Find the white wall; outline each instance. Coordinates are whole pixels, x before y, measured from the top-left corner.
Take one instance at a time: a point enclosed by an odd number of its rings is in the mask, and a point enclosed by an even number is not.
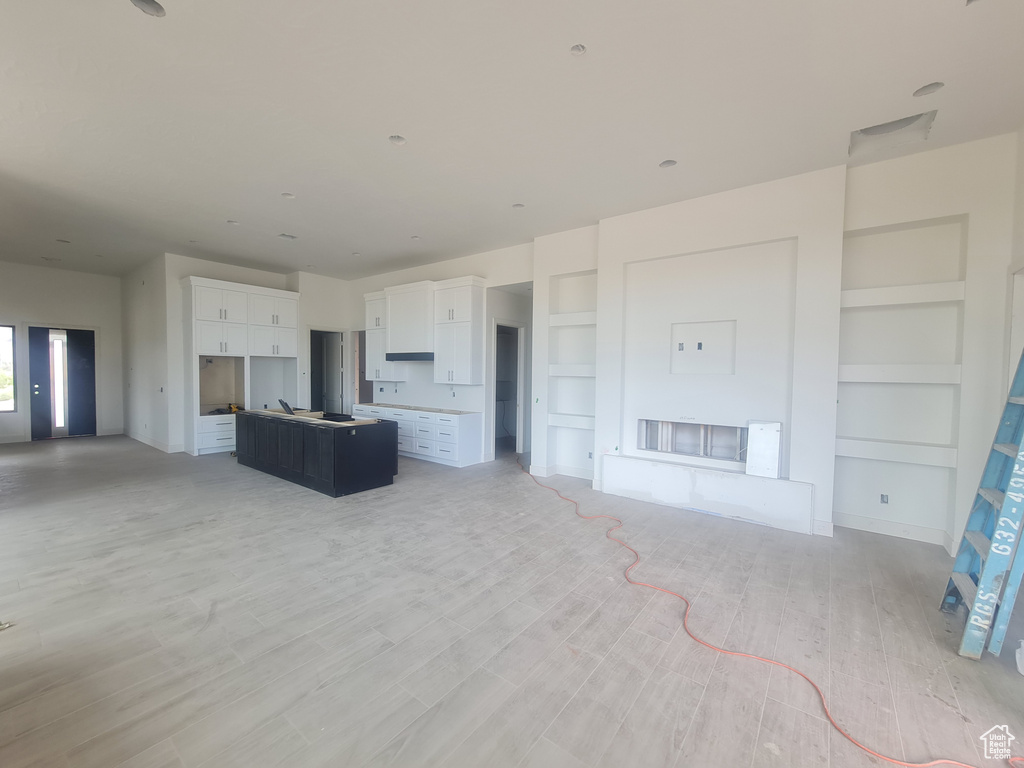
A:
[[[626,365],[627,328],[642,317],[631,315],[625,299],[630,265],[688,255],[718,291],[728,284],[728,269],[716,263],[717,251],[786,240],[796,242],[790,407],[791,418],[782,428],[790,435],[789,479],[814,485],[814,529],[822,534],[831,532],[835,439],[840,276],[841,272],[845,167],[838,167],[601,221],[598,236],[598,273],[596,455],[622,455],[627,444],[636,442],[636,424],[625,422],[626,398],[671,398],[671,384],[650,382]],[[756,357],[737,358],[737,370],[749,364],[757,367]],[[595,487],[602,489],[601,462],[595,468]],[[765,372],[778,380],[780,370],[773,365]],[[784,391],[786,383],[772,380],[771,385]],[[639,413],[631,399],[629,414]]]
[[[0,323],[16,326],[16,379],[18,411],[0,413],[0,442],[15,442],[31,440],[29,393],[28,326],[87,329],[95,331],[96,355],[97,435],[121,434],[124,427],[122,349],[121,282],[119,278],[0,261]]]
[[[1017,132],[1015,187],[1014,232],[1013,260],[1011,272],[1018,272],[1024,269],[1024,126]]]
[[[794,239],[626,264],[624,360],[623,454],[671,461],[675,457],[639,450],[636,439],[638,419],[745,427],[750,420],[777,421],[783,424],[782,476],[788,478],[792,395],[794,318],[797,244]],[[700,322],[735,321],[734,374],[690,374],[670,372],[672,324]],[[701,353],[689,349],[695,355],[714,355],[713,342],[706,337]]]
[[[163,258],[148,262],[121,279],[123,306],[125,362],[124,368],[125,400],[124,404],[125,434],[135,439],[164,451],[169,451],[169,424],[167,415],[169,402],[167,340],[166,277]]]
[[[298,338],[299,393],[298,402],[299,407],[309,407],[309,380],[310,330],[343,332],[343,350],[344,386],[342,399],[344,412],[350,412],[353,396],[353,379],[350,373],[354,370],[355,362],[352,357],[354,345],[348,331],[359,329],[363,326],[363,299],[361,294],[357,295],[350,282],[303,272],[288,274],[286,281],[288,290],[299,292],[300,302]]]

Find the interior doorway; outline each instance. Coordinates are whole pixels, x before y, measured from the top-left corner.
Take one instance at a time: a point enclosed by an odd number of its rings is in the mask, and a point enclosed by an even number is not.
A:
[[[310,330],[310,409],[314,411],[322,411],[330,413],[341,413],[343,397],[343,337],[342,332]]]
[[[29,353],[31,437],[36,440],[60,437],[96,435],[95,332],[91,330],[47,328],[29,326]]]
[[[495,327],[495,401],[494,416],[495,456],[510,452],[523,453],[522,407],[522,393],[524,389],[524,362],[523,357],[525,328],[499,324]]]

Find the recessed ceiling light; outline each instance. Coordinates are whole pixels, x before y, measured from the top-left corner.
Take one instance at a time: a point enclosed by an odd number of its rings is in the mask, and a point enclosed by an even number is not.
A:
[[[667,159],[659,163],[659,168],[668,168],[673,167],[677,165],[677,161],[671,159]]]
[[[585,45],[581,44],[576,44],[570,47],[570,53],[575,56],[580,56],[586,53],[587,49]]]
[[[287,199],[294,199],[295,195],[293,193],[287,192],[283,192],[282,194],[281,192],[281,197]]]
[[[419,240],[421,239],[420,236],[416,235],[411,236],[412,241],[413,240]]]
[[[155,0],[130,0],[133,4],[147,14],[156,17],[165,17],[165,11],[161,4]]]
[[[944,87],[944,83],[939,81],[925,85],[913,92],[913,97],[919,97],[927,95],[935,92]]]
[[[353,252],[352,255],[354,257],[360,257],[361,255],[361,253],[357,252]]]
[[[56,242],[64,244],[70,244],[71,241],[64,239],[57,239]]]
[[[516,209],[520,209],[525,208],[525,204],[521,203],[514,203],[513,205],[512,203],[512,208]]]
[[[294,240],[298,239],[298,236],[286,233],[281,233],[277,237],[287,240]]]
[[[230,225],[239,226],[241,222],[234,220],[227,220],[226,223]]]
[[[403,145],[407,143],[407,139],[400,135],[395,134],[388,137],[388,139],[392,144],[399,145]]]

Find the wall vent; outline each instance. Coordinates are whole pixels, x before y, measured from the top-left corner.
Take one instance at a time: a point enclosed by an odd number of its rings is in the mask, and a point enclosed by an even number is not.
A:
[[[937,114],[937,109],[919,114],[853,131],[850,137],[849,155],[851,158],[874,154],[910,143],[926,141]]]

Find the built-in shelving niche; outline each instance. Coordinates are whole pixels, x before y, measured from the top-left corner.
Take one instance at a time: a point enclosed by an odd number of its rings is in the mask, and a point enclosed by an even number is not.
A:
[[[208,415],[215,410],[222,409],[226,410],[232,404],[242,406],[245,402],[245,359],[241,357],[234,357],[199,355],[198,360],[199,382],[199,416]]]
[[[846,235],[843,254],[834,515],[836,524],[897,534],[932,541],[940,540],[952,512],[956,477],[965,282],[965,221],[953,218],[851,232]]]
[[[550,284],[548,329],[549,339],[548,382],[549,400],[548,423],[548,461],[561,472],[587,478],[593,477],[593,461],[596,385],[596,313],[597,279],[596,271],[552,276]]]

